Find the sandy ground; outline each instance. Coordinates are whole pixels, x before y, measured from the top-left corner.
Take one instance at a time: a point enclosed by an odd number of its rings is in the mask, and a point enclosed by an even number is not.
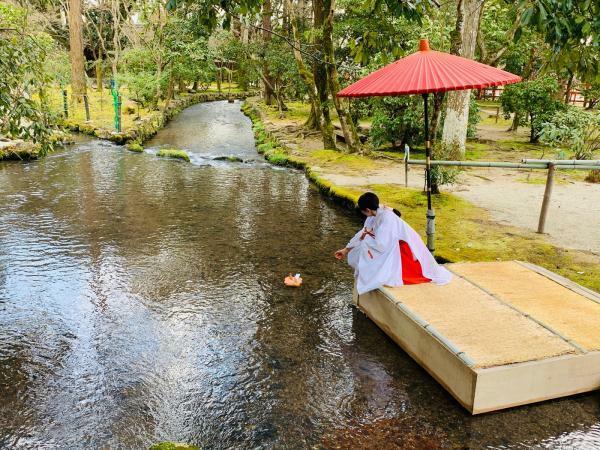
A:
[[[520,171],[508,172],[496,169],[486,169],[461,175],[459,184],[450,188],[454,193],[487,210],[500,222],[532,230],[537,230],[540,212],[545,186],[541,184],[529,184],[518,180],[527,175]],[[562,247],[590,251],[600,256],[600,184],[581,182],[570,182],[566,184],[555,184],[552,194],[545,230],[552,242]]]

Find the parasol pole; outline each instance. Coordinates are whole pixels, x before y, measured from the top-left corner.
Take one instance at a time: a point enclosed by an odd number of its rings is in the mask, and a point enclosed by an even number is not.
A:
[[[435,213],[432,207],[431,190],[431,144],[429,136],[428,96],[428,93],[423,94],[424,106],[424,122],[425,136],[426,158],[426,168],[425,172],[426,178],[427,202],[427,215],[426,213],[427,221],[426,231],[427,237],[427,247],[433,255],[435,251]]]

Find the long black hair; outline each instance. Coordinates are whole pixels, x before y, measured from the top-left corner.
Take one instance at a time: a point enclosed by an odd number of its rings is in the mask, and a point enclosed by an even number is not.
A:
[[[374,193],[370,192],[366,192],[359,197],[357,204],[359,211],[361,212],[367,209],[376,211],[379,207],[379,200],[378,196]],[[393,209],[393,212],[399,217],[401,217],[401,213],[397,209]]]

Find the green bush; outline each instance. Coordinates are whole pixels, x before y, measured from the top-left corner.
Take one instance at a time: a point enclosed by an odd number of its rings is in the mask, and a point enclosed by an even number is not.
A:
[[[388,142],[394,145],[395,141],[400,141],[400,148],[403,148],[405,143],[411,146],[417,144],[421,144],[423,140],[423,103],[421,97],[417,96],[412,96],[408,97],[386,97],[375,100],[374,112],[370,134],[370,138],[374,147],[380,147]]]
[[[534,143],[538,141],[540,136],[542,124],[550,119],[555,112],[564,108],[564,104],[557,99],[559,88],[558,82],[553,78],[549,76],[545,76],[540,78],[511,85],[505,87],[500,98],[501,103],[505,117],[509,118],[511,113],[517,114],[525,124],[529,120],[530,130],[530,142]]]
[[[575,106],[569,106],[563,110],[555,112],[546,122],[542,123],[540,131],[540,141],[556,147],[569,147],[575,154],[575,159],[592,159],[594,151],[600,148],[600,116],[594,113],[586,112]]]

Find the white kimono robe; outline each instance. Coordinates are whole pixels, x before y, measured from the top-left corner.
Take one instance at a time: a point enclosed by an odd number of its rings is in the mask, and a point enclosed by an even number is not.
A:
[[[372,231],[373,237],[368,235],[361,241],[362,229],[350,240],[346,247],[352,249],[348,254],[348,263],[355,269],[356,287],[359,295],[384,286],[403,286],[401,255],[399,245],[400,240],[405,241],[411,249],[414,258],[419,261],[423,275],[439,285],[447,284],[453,278],[449,271],[437,263],[416,231],[394,213],[392,209],[385,207],[380,207],[377,211],[377,215],[368,217],[365,222],[365,227]]]

